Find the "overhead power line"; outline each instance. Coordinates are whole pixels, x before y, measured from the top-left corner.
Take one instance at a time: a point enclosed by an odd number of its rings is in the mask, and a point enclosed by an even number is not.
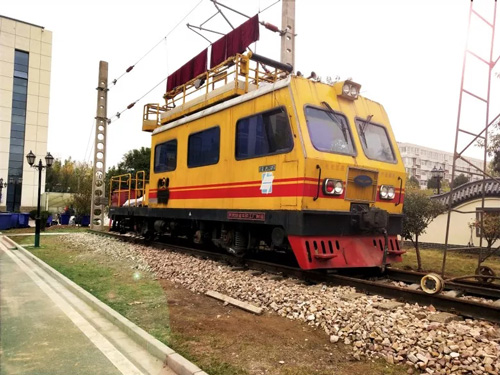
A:
[[[140,62],[149,54],[159,45],[168,38],[168,37],[186,18],[190,16],[195,9],[204,1],[200,0],[178,23],[157,43],[141,57],[132,65],[131,65],[117,78],[112,81],[113,85],[117,85],[115,84],[126,74],[133,70],[136,65]]]
[[[116,113],[115,115],[108,119],[108,124],[109,124],[119,119],[124,112],[134,107],[136,103],[140,101],[141,100],[155,89],[161,84],[166,81],[168,77],[166,77],[163,79],[148,91],[139,98],[133,102],[131,103],[125,108],[121,111]]]
[[[134,64],[128,67],[125,72],[116,79],[113,80],[113,85],[116,85],[117,81],[132,70],[133,68],[159,45],[163,42],[167,40],[168,36],[188,17],[192,14],[195,9],[204,1],[200,0],[166,35],[147,52]],[[188,28],[205,38],[210,44],[211,42],[201,34],[195,31],[193,28],[218,34],[223,34],[216,31],[205,29],[202,26],[211,19],[220,13],[233,29],[235,29],[222,11],[218,6],[219,5],[245,17],[250,18],[250,17],[227,6],[220,3],[215,0],[211,0],[215,7],[217,8],[217,12],[199,26],[187,24]],[[141,100],[161,84],[166,81],[168,77],[167,76],[138,99],[131,103],[121,111],[116,113],[115,115],[108,119],[108,124],[109,124],[119,119],[124,112],[132,108]],[[268,23],[262,22],[260,23],[271,31],[282,33],[277,27]],[[261,13],[278,3],[281,0],[277,0],[259,13]]]

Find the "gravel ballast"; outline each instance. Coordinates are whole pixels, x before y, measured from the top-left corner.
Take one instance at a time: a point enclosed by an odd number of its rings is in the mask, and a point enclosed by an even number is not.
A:
[[[452,320],[447,323],[440,323],[436,311],[432,306],[398,303],[381,297],[357,293],[354,288],[322,285],[307,286],[294,279],[277,280],[268,274],[254,276],[251,271],[232,271],[230,267],[210,260],[201,260],[194,257],[176,253],[123,242],[110,238],[83,233],[79,233],[69,236],[61,236],[61,241],[67,243],[69,248],[94,251],[116,259],[128,259],[133,269],[152,271],[156,276],[179,284],[196,293],[204,293],[210,289],[255,305],[286,318],[304,321],[325,331],[332,343],[341,342],[352,347],[354,358],[371,357],[385,358],[389,363],[401,363],[411,365],[409,373],[450,374],[487,374],[498,375],[500,371],[500,329],[497,325],[484,321],[471,319]]]

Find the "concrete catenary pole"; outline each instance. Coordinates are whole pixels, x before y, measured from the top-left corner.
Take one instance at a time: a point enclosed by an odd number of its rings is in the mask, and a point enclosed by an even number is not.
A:
[[[282,27],[281,27],[284,32],[281,36],[281,62],[289,65],[294,66],[295,46],[295,0],[283,0],[282,3]]]
[[[100,61],[99,68],[99,75],[97,91],[97,103],[96,122],[95,139],[94,156],[93,175],[91,213],[91,229],[98,230],[103,230],[104,220],[104,204],[106,203],[105,196],[105,171],[106,149],[107,108],[108,74],[108,63],[104,61]]]

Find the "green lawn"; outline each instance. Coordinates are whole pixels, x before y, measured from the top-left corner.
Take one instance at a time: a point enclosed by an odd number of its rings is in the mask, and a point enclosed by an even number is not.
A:
[[[41,234],[46,233],[55,233],[59,232],[63,233],[68,232],[84,232],[88,230],[88,227],[74,226],[70,226],[54,225],[56,226],[46,227],[45,231],[41,231]],[[6,235],[12,234],[35,233],[35,227],[30,227],[28,228],[19,228],[4,230],[1,232]]]
[[[84,249],[73,248],[66,243],[61,241],[59,236],[46,236],[41,238],[41,247],[36,249],[32,246],[34,242],[34,236],[17,236],[12,238],[20,245],[29,244],[26,249],[79,285],[115,310],[188,359],[196,363],[200,363],[198,358],[190,353],[184,343],[191,339],[172,333],[170,329],[167,297],[160,283],[152,274],[134,269],[132,264],[125,259],[111,260],[106,256]],[[244,370],[233,366],[222,361],[213,358],[208,361],[202,361],[202,367],[212,375],[222,375],[245,374]],[[81,229],[72,229],[78,231]]]
[[[74,248],[68,248],[67,244],[61,242],[58,236],[41,237],[41,246],[38,250],[33,247],[27,247],[28,250],[120,313],[153,335],[161,341],[168,344],[170,335],[168,316],[168,308],[166,296],[160,284],[155,280],[151,274],[133,269],[130,265],[123,261],[110,261],[107,257],[91,252],[78,250]],[[20,244],[33,244],[35,236],[26,236],[13,238]]]
[[[455,277],[469,275],[473,275],[477,267],[478,258],[478,254],[472,254],[460,253],[456,251],[448,251],[447,256],[445,272],[446,275]],[[422,266],[425,271],[441,273],[443,254],[443,250],[431,249],[421,249]],[[416,270],[417,268],[416,252],[414,248],[404,248],[408,251],[403,256],[403,262],[391,265],[396,268],[410,268]],[[500,274],[500,257],[496,256],[492,256],[482,264],[493,269],[498,277]]]

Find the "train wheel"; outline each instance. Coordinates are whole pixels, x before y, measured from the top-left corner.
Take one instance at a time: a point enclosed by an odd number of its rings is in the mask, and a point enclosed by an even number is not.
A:
[[[127,228],[125,224],[125,220],[120,220],[119,225],[118,223],[119,232],[120,234],[124,234],[127,233]]]
[[[496,276],[495,272],[489,267],[485,266],[480,266],[476,269],[475,273],[476,275],[487,276],[485,277],[476,276],[476,280],[483,283],[489,283],[493,282],[494,278],[491,278]]]
[[[430,294],[435,294],[439,293],[443,290],[444,286],[444,280],[438,275],[434,273],[432,273],[425,275],[421,280],[421,288],[425,293]]]

